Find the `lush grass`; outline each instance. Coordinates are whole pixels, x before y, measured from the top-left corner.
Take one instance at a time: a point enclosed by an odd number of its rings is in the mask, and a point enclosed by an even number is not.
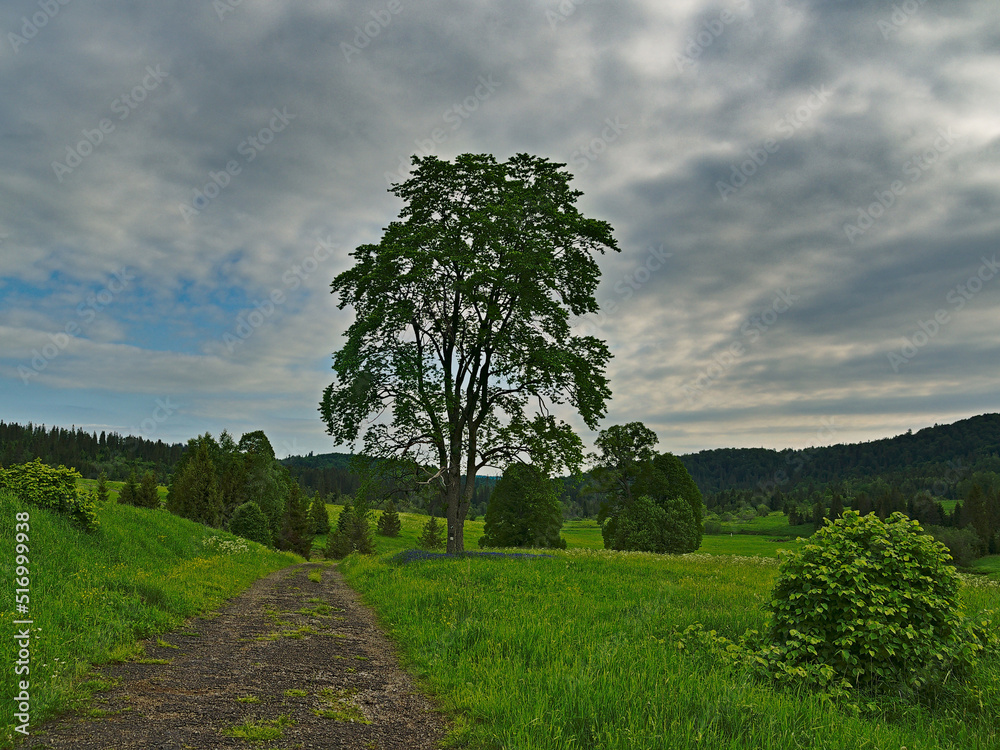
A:
[[[815,528],[812,523],[808,523],[790,526],[786,515],[779,511],[774,511],[765,516],[758,516],[748,521],[738,521],[722,523],[722,534],[745,534],[768,535],[793,539],[797,537],[806,537],[811,536]]]
[[[777,561],[761,557],[669,556],[576,549],[540,559],[438,559],[396,566],[388,556],[350,557],[340,565],[350,583],[362,592],[401,647],[405,659],[460,724],[453,740],[477,748],[603,748],[624,750],[634,748],[843,748],[997,748],[1000,744],[995,719],[1000,713],[1000,664],[996,658],[980,667],[966,701],[947,700],[934,707],[887,703],[857,713],[811,695],[778,692],[676,649],[676,634],[695,622],[735,639],[748,628],[763,629],[767,620],[766,604],[777,570]],[[1000,605],[1000,586],[982,580],[962,591],[967,609],[975,611]]]
[[[977,559],[972,565],[972,570],[978,573],[994,574],[994,577],[1000,577],[996,574],[1000,574],[1000,555],[993,555]]]
[[[116,502],[122,488],[126,483],[123,481],[113,481],[109,480],[105,482],[109,495],[109,501]],[[98,480],[82,478],[77,481],[78,486],[85,491],[96,491],[98,484]],[[167,487],[163,485],[157,485],[157,492],[161,502],[165,504],[167,497]],[[137,478],[137,483],[141,480],[141,476]]]
[[[87,690],[80,685],[91,664],[138,656],[136,640],[176,628],[188,617],[214,608],[266,574],[302,559],[292,554],[271,552],[264,547],[157,510],[142,509],[110,503],[99,510],[101,527],[97,534],[84,534],[57,514],[22,504],[6,493],[0,493],[0,556],[8,573],[0,582],[4,639],[0,640],[0,663],[5,664],[1,681],[4,696],[16,696],[14,671],[11,666],[16,660],[13,621],[26,618],[14,612],[14,586],[12,565],[15,559],[15,512],[30,512],[29,546],[31,643],[30,684],[32,724],[78,703]],[[5,740],[12,734],[13,702],[5,699],[0,710]]]

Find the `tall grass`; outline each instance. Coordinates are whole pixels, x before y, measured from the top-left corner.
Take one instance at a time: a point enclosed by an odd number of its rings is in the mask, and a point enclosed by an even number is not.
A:
[[[404,539],[378,539],[380,556],[351,556],[340,565],[349,583],[363,593],[400,646],[405,660],[458,721],[452,742],[475,748],[553,749],[714,748],[740,749],[859,748],[997,748],[1000,744],[995,719],[1000,713],[1000,662],[994,657],[982,663],[962,697],[919,706],[890,701],[852,709],[811,694],[780,691],[726,670],[703,657],[679,652],[676,635],[695,621],[730,638],[767,626],[767,602],[779,565],[773,557],[711,555],[661,556],[639,553],[612,553],[583,546],[536,559],[435,559],[399,566],[390,561],[393,552],[412,545],[421,524],[403,515]],[[995,581],[970,579],[962,594],[969,612],[1000,606],[1000,586]],[[738,535],[713,538],[747,550],[766,539]],[[582,523],[565,530],[568,539],[593,533]]]
[[[7,573],[0,581],[4,638],[0,642],[3,697],[16,695],[16,677],[11,666],[16,660],[16,644],[9,635],[14,629],[13,621],[25,619],[26,615],[14,613],[15,512],[30,512],[29,546],[31,643],[30,685],[32,725],[73,705],[81,697],[80,684],[91,664],[134,656],[138,639],[175,628],[188,617],[213,608],[265,575],[302,559],[289,553],[278,553],[220,531],[197,524],[163,511],[110,504],[100,509],[101,530],[91,535],[80,531],[60,515],[23,504],[10,495],[0,491],[0,558]],[[0,707],[5,739],[12,737],[13,702],[5,699]]]

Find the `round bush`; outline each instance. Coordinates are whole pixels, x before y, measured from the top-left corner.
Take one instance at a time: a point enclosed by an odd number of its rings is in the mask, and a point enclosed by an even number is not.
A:
[[[238,506],[235,510],[229,524],[230,532],[249,540],[268,546],[272,546],[272,535],[268,520],[260,506],[253,500]]]
[[[946,548],[924,533],[918,523],[897,512],[884,523],[874,514],[863,516],[848,510],[843,516],[820,529],[800,553],[785,553],[772,601],[773,616],[769,634],[779,665],[790,675],[810,673],[823,675],[820,681],[845,680],[855,688],[875,688],[886,685],[907,685],[916,689],[947,674],[969,662],[977,647],[969,643],[957,607],[959,579]]]

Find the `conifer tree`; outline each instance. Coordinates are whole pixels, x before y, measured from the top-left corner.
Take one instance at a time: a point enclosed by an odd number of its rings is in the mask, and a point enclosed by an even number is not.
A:
[[[398,537],[401,529],[401,521],[394,502],[390,500],[386,505],[380,516],[377,526],[377,531],[379,535],[389,537]]]
[[[138,505],[138,497],[139,489],[133,470],[129,475],[119,494],[117,503],[134,506]]]
[[[312,520],[309,513],[309,507],[306,499],[302,494],[298,481],[292,480],[286,500],[286,506],[282,521],[282,527],[279,536],[279,548],[292,551],[308,559],[311,551],[313,536],[311,529]]]
[[[208,441],[204,439],[199,439],[191,457],[180,472],[174,477],[168,499],[168,510],[185,518],[212,526],[220,526],[222,511],[214,464],[210,456]]]
[[[154,509],[160,507],[160,501],[157,489],[157,483],[155,475],[153,471],[149,470],[144,473],[136,497],[136,506]]]
[[[329,534],[331,528],[328,510],[324,501],[318,492],[315,492],[310,508],[310,516],[312,524],[312,530],[315,535],[325,535]]]
[[[107,485],[107,477],[105,473],[101,471],[97,485],[95,499],[101,505],[105,505],[109,500],[109,491]]]
[[[834,521],[842,515],[844,511],[844,505],[840,493],[835,491],[832,496],[831,505],[829,513],[829,518]]]
[[[417,542],[419,547],[429,550],[440,549],[444,544],[444,531],[435,516],[431,516],[425,525],[421,535]]]

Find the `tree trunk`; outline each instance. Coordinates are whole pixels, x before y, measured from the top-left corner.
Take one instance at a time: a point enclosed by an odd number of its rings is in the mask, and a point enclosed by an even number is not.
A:
[[[474,477],[470,482],[467,477],[465,489],[459,479],[447,488],[447,509],[446,513],[448,530],[447,543],[447,553],[460,553],[465,551],[464,544],[464,522],[471,504],[471,496],[474,489]]]

